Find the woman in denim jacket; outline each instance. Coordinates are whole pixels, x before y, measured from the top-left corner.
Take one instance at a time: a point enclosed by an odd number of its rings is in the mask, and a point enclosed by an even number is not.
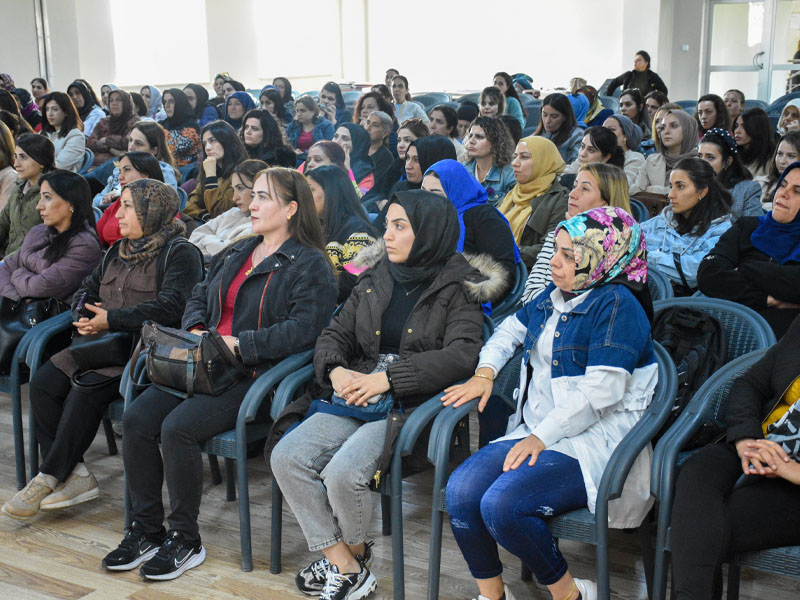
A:
[[[552,259],[553,283],[520,311],[503,321],[482,350],[475,375],[467,383],[448,388],[442,402],[456,406],[479,396],[482,411],[491,393],[493,379],[519,346],[523,346],[520,386],[514,393],[518,408],[509,423],[508,434],[475,453],[452,474],[447,489],[447,504],[454,536],[481,591],[480,600],[512,599],[502,582],[498,543],[522,560],[556,599],[597,598],[593,581],[573,579],[544,519],[586,506],[593,513],[600,479],[613,451],[641,417],[652,399],[658,372],[650,331],[652,303],[646,284],[647,270],[645,243],[641,228],[627,212],[615,206],[589,210],[561,223],[556,230],[556,253]],[[610,526],[622,528],[637,527],[650,509],[649,478],[651,451],[649,447],[635,460],[621,497],[609,505]]]

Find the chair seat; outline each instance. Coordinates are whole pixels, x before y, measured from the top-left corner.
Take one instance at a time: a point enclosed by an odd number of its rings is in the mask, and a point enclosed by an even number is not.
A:
[[[737,556],[736,561],[740,567],[747,567],[771,573],[794,577],[800,576],[800,546],[793,546],[791,547],[784,547],[748,553]]]
[[[219,457],[236,459],[236,432],[234,428],[215,436],[202,445],[202,451]],[[250,442],[266,438],[269,432],[269,425],[265,423],[247,424],[247,440]]]
[[[560,539],[567,539],[592,544],[596,544],[595,522],[595,515],[591,513],[585,508],[572,511],[552,518],[548,523],[553,536]]]

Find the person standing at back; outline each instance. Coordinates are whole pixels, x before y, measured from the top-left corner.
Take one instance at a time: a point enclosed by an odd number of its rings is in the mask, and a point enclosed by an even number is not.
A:
[[[651,61],[649,53],[643,50],[639,50],[636,54],[634,59],[633,70],[625,72],[612,80],[607,87],[607,95],[613,95],[614,91],[621,86],[624,89],[636,88],[640,90],[642,97],[655,90],[668,94],[668,89],[661,78],[653,71],[650,68]]]

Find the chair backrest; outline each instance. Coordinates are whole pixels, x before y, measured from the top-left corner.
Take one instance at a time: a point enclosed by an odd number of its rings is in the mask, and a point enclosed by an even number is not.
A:
[[[696,108],[697,100],[681,100],[676,102],[679,105],[687,112],[694,114]]]
[[[514,278],[514,282],[510,290],[505,298],[492,309],[492,317],[494,321],[498,322],[515,311],[524,291],[526,281],[528,274],[527,268],[522,260],[515,265]]]
[[[183,211],[188,201],[188,193],[180,186],[176,188],[179,199],[179,211]]]
[[[349,90],[342,92],[343,98],[346,104],[351,104],[349,103],[355,104],[361,95],[368,90],[364,90],[363,92],[359,90]]]
[[[780,115],[780,114],[787,103],[791,100],[796,98],[800,98],[800,92],[792,92],[782,96],[777,99],[768,105],[769,106],[765,109],[770,115],[775,114]]]
[[[599,100],[605,108],[610,109],[616,113],[619,111],[620,102],[618,98],[611,96],[598,96]]]
[[[674,292],[668,278],[662,273],[651,267],[648,270],[648,277],[647,282],[653,302],[674,297]]]
[[[96,206],[92,207],[94,214],[96,223],[97,222],[98,222],[103,215],[103,211],[100,207]]]
[[[522,137],[528,137],[534,134],[536,129],[538,125],[538,123],[535,125],[527,126],[523,129],[522,133]]]
[[[765,101],[754,99],[746,99],[744,105],[744,111],[753,108],[760,108],[766,111],[768,110],[768,105]]]
[[[426,113],[429,117],[432,111],[437,107],[443,105],[452,107],[453,109],[457,111],[460,105],[458,102],[452,101],[448,101],[446,102],[436,102],[427,107],[426,108]],[[416,97],[415,100],[416,102]]]
[[[541,104],[537,105],[526,106],[527,115],[526,120],[526,128],[531,127],[535,128],[538,127],[541,117]]]
[[[521,344],[514,354],[496,376],[493,385],[492,396],[495,396],[511,408],[516,408],[517,401],[513,394],[520,384],[520,373],[522,361],[523,347]]]
[[[776,337],[770,326],[763,317],[748,307],[729,301],[716,298],[681,297],[660,300],[654,303],[654,309],[656,313],[667,307],[678,306],[699,310],[707,313],[719,320],[725,331],[727,339],[729,361],[756,350],[769,348],[776,343]]]
[[[642,202],[634,198],[630,198],[630,203],[632,211],[634,218],[640,223],[642,223],[650,218],[649,212],[645,206]]]
[[[474,103],[479,105],[480,92],[475,92],[461,96],[456,100],[460,103],[463,103],[467,101],[475,102]]]
[[[412,96],[413,101],[423,105],[424,108],[427,109],[434,105],[450,102],[451,98],[449,94],[442,92],[431,92]]]
[[[83,175],[87,173],[89,169],[94,163],[94,155],[93,151],[86,147],[84,153],[84,158],[80,169],[79,174]]]

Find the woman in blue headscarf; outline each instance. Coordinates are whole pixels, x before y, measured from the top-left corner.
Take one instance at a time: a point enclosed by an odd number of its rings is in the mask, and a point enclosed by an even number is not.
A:
[[[698,288],[707,296],[722,298],[743,304],[757,311],[767,320],[778,338],[782,337],[800,311],[800,191],[800,161],[788,166],[778,181],[773,198],[773,210],[764,216],[756,217],[742,216],[721,236],[712,250],[701,262],[697,274]]]
[[[588,99],[583,94],[577,93],[567,95],[568,99],[572,105],[573,110],[578,127],[586,128],[587,126],[585,120],[589,110],[590,106]]]
[[[510,227],[504,216],[495,208],[488,204],[488,195],[482,185],[456,160],[446,159],[435,163],[424,174],[421,189],[447,197],[457,210],[460,232],[456,251],[474,256],[480,264],[470,262],[485,274],[497,278],[497,292],[491,295],[499,300],[503,298],[512,286],[516,263],[521,259]]]
[[[163,109],[162,104],[162,95],[159,89],[152,85],[145,85],[141,88],[140,93],[148,106],[146,117],[156,121],[160,121],[166,118],[166,113]]]
[[[231,94],[226,101],[225,120],[238,132],[241,126],[245,114],[249,111],[257,107],[254,100],[249,93],[237,91]]]

